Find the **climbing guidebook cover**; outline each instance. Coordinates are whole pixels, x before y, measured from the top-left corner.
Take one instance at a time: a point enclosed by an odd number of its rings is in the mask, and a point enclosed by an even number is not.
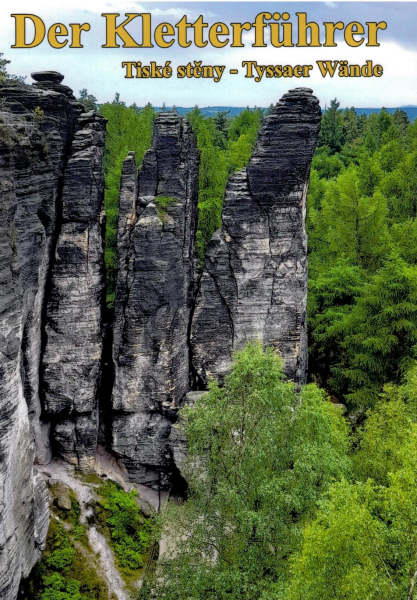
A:
[[[19,0],[1,5],[0,92],[0,600],[417,600],[417,5],[413,2],[166,2],[102,0]]]

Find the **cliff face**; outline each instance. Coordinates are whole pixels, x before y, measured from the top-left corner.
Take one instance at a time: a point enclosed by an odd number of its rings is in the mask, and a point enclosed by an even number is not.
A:
[[[64,175],[61,202],[61,222],[54,255],[46,308],[45,343],[42,365],[42,387],[44,411],[53,424],[52,436],[58,453],[68,461],[85,470],[93,469],[98,427],[98,390],[100,379],[102,348],[102,334],[101,311],[104,282],[102,220],[104,180],[102,172],[105,120],[95,113],[86,113],[79,117]]]
[[[48,494],[45,483],[34,467],[36,461],[44,463],[51,459],[50,419],[41,398],[42,356],[46,340],[45,321],[52,321],[47,308],[51,303],[50,276],[57,268],[53,257],[65,244],[60,245],[64,195],[71,193],[66,169],[69,157],[76,156],[79,133],[86,125],[82,106],[76,102],[68,87],[61,85],[62,75],[52,73],[36,76],[38,82],[32,86],[0,86],[0,316],[0,597],[7,600],[16,598],[20,578],[27,576],[39,556],[48,529]],[[71,253],[77,254],[73,239],[66,243]],[[85,344],[80,330],[79,350]],[[57,384],[56,395],[63,395],[63,390]],[[74,315],[71,319],[73,329],[78,327]],[[96,312],[101,306],[91,299]]]
[[[284,95],[264,122],[259,134],[257,145],[247,167],[230,178],[226,189],[221,229],[216,232],[207,250],[204,269],[199,288],[191,331],[192,361],[200,386],[206,386],[209,376],[222,380],[229,370],[232,351],[240,349],[249,341],[260,340],[266,345],[276,347],[282,355],[286,377],[302,384],[306,376],[307,348],[306,325],[307,275],[307,244],[305,228],[305,206],[311,162],[319,132],[321,113],[318,101],[307,88],[299,88]]]
[[[121,188],[118,233],[118,275],[116,291],[113,353],[115,376],[112,404],[114,412],[112,431],[112,448],[124,463],[133,481],[153,486],[166,485],[168,481],[170,458],[167,440],[176,408],[189,388],[189,356],[188,333],[192,300],[192,267],[197,211],[198,179],[198,156],[195,137],[188,123],[175,113],[161,113],[155,121],[152,148],[146,153],[137,182],[134,155],[129,155],[124,164]]]

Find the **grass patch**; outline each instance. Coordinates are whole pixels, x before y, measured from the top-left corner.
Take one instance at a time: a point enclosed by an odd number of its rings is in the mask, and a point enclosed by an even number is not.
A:
[[[172,197],[162,196],[157,196],[154,201],[157,207],[158,213],[159,216],[162,221],[166,213],[167,208],[171,205],[176,203],[177,202],[176,198]]]

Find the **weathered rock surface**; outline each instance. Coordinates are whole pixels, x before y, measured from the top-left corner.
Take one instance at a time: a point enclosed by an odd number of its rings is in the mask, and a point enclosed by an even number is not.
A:
[[[222,227],[216,233],[208,246],[191,329],[192,362],[200,386],[204,388],[210,376],[222,380],[229,370],[232,351],[240,349],[249,341],[258,340],[279,350],[283,358],[286,377],[300,383],[305,380],[307,356],[306,321],[307,277],[307,243],[305,227],[305,206],[311,162],[319,133],[321,113],[318,101],[307,88],[298,88],[284,95],[264,122],[259,134],[257,145],[247,167],[230,178],[227,186],[222,217]]]
[[[103,237],[102,233],[104,186],[102,167],[106,119],[92,112],[84,114],[79,117],[63,181],[60,229],[56,245],[46,307],[45,342],[42,379],[44,411],[53,421],[52,437],[60,454],[68,461],[85,470],[93,468],[97,437],[97,412],[102,350],[102,333],[101,312],[104,283],[103,260]]]
[[[172,425],[169,441],[174,463],[184,478],[185,476],[183,469],[186,462],[188,449],[186,436],[182,427],[181,419]],[[198,400],[207,392],[201,391],[191,391],[186,394],[182,407],[193,408]]]
[[[129,155],[124,164],[120,197],[120,211],[118,229],[118,276],[116,289],[113,357],[115,368],[115,379],[112,402],[114,413],[112,429],[112,447],[128,470],[130,478],[137,483],[158,487],[168,484],[170,457],[167,441],[171,427],[171,418],[189,387],[189,355],[188,334],[193,291],[192,265],[196,227],[198,184],[198,156],[195,137],[189,124],[177,114],[161,113],[155,121],[152,148],[146,153],[137,181],[134,155]]]
[[[47,75],[37,84],[0,86],[0,384],[0,597],[5,600],[14,600],[17,595],[20,578],[27,576],[39,556],[48,529],[48,492],[42,477],[33,466],[35,462],[48,462],[51,457],[49,417],[43,411],[40,397],[42,352],[44,341],[43,329],[46,313],[46,291],[52,266],[55,245],[61,219],[62,182],[75,131],[83,127],[82,106],[76,102],[69,88],[61,85],[56,75],[50,80]]]

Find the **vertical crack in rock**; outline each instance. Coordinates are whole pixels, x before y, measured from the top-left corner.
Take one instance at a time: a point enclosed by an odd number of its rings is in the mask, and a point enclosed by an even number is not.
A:
[[[44,410],[52,422],[52,436],[57,452],[66,460],[85,470],[93,469],[97,439],[98,423],[98,393],[100,378],[102,351],[102,299],[104,286],[102,229],[101,225],[104,191],[102,164],[104,147],[105,119],[94,112],[82,114],[79,118],[64,176],[62,195],[62,221],[56,246],[46,309],[45,338],[42,385]]]
[[[305,382],[307,363],[306,309],[307,293],[307,242],[305,226],[305,207],[311,162],[319,134],[321,113],[318,101],[307,88],[297,88],[285,94],[265,120],[259,133],[257,145],[247,167],[231,176],[226,189],[221,228],[216,232],[208,246],[204,269],[196,301],[191,330],[191,342],[193,366],[199,381],[206,386],[210,376],[221,381],[229,371],[232,351],[243,348],[247,342],[258,340],[281,351],[286,376],[298,383]]]
[[[120,211],[118,229],[118,275],[116,288],[113,356],[115,375],[112,403],[114,412],[112,428],[112,449],[126,466],[133,481],[158,488],[169,484],[171,458],[167,440],[171,429],[171,423],[179,404],[188,390],[190,373],[188,334],[193,288],[193,273],[192,268],[196,228],[198,187],[198,156],[195,137],[189,124],[176,113],[161,113],[155,121],[152,148],[146,153],[136,182],[134,157],[130,154],[124,163],[120,197]],[[157,197],[171,198],[163,207]]]
[[[41,74],[34,85],[0,85],[0,316],[0,597],[5,600],[14,600],[17,595],[20,578],[28,575],[38,557],[46,536],[48,525],[48,496],[45,483],[34,467],[34,461],[47,462],[51,456],[48,427],[43,418],[39,390],[45,291],[50,270],[56,233],[63,173],[77,120],[83,109],[75,100],[69,88],[60,84],[64,76],[57,73]]]

